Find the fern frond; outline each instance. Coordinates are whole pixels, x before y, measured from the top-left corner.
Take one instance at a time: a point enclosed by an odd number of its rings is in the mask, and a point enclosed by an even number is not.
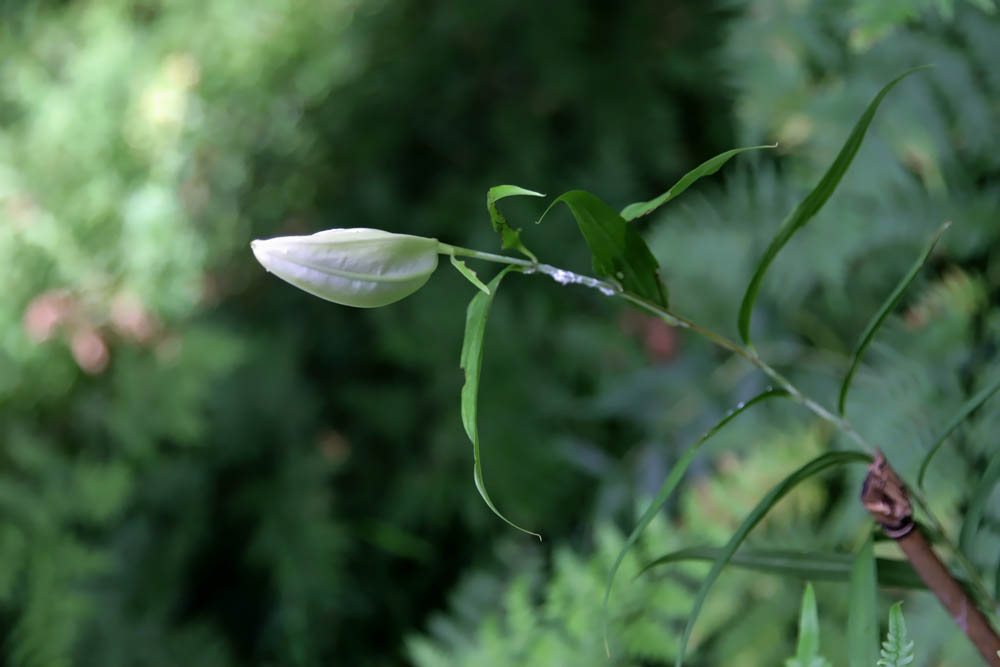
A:
[[[877,667],[901,667],[913,663],[915,659],[914,652],[914,642],[908,640],[904,618],[901,609],[902,602],[895,602],[890,609],[889,618],[889,626],[886,639],[882,644],[881,657],[877,663]]]

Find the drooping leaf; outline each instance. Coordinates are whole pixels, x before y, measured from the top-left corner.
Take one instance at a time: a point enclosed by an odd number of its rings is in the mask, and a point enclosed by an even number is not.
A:
[[[742,403],[728,413],[716,424],[698,439],[691,443],[675,464],[662,484],[655,498],[640,518],[618,555],[609,574],[603,603],[602,622],[606,652],[610,655],[607,633],[607,615],[610,596],[615,577],[622,562],[641,534],[664,505],[682,478],[701,446],[734,418],[755,404],[770,398],[789,395],[786,390],[771,388]]]
[[[466,324],[460,363],[465,372],[465,381],[461,393],[461,412],[464,428],[473,446],[474,462],[474,478],[477,490],[489,508],[504,521],[518,530],[537,537],[541,540],[541,536],[518,526],[501,514],[486,491],[482,470],[478,429],[478,414],[477,401],[482,362],[485,328],[489,310],[497,288],[504,277],[516,267],[508,266],[498,273],[488,284],[489,293],[481,292],[477,293],[470,302],[467,311]]]
[[[623,208],[620,215],[627,221],[646,215],[678,196],[702,177],[714,174],[732,157],[745,151],[769,148],[775,148],[778,144],[737,148],[727,151],[711,158],[687,173],[667,191],[652,200],[632,203]]]
[[[818,614],[814,591],[811,583],[807,582],[803,596],[801,607],[796,655],[785,662],[785,667],[830,667],[830,662],[819,654],[819,648],[820,644]]]
[[[807,580],[845,583],[849,581],[854,558],[851,554],[744,548],[739,550],[729,560],[728,565],[770,574]],[[926,585],[907,560],[876,558],[878,583],[880,587],[900,589],[926,590]],[[718,558],[722,550],[714,547],[693,547],[676,551],[660,557],[646,565],[640,574],[648,569],[673,562],[694,560],[701,561],[713,561]]]
[[[972,492],[968,506],[966,510],[960,534],[960,548],[967,555],[971,554],[974,539],[984,512],[987,502],[1000,478],[1000,449],[997,449],[993,454],[982,476]]]
[[[902,602],[898,601],[891,606],[889,614],[889,622],[886,640],[882,642],[881,656],[877,663],[877,667],[904,667],[911,664],[915,661],[914,648],[914,642],[908,638],[905,622],[901,609]]]
[[[782,223],[759,263],[748,285],[739,310],[738,323],[739,332],[744,343],[750,344],[749,330],[752,311],[764,277],[768,268],[778,253],[796,232],[808,223],[819,211],[835,190],[858,150],[879,105],[890,89],[906,76],[925,67],[919,67],[905,72],[885,85],[870,103],[848,137],[840,152],[817,185]]]
[[[966,419],[995,393],[1000,389],[1000,375],[983,389],[964,403],[956,414],[944,428],[926,454],[921,464],[918,475],[918,486],[922,488],[924,483],[924,479],[930,463],[934,456],[951,433]]]
[[[464,261],[460,260],[454,255],[449,255],[452,265],[468,280],[485,294],[488,295],[492,292],[478,277],[475,271],[467,266]]]
[[[512,196],[528,196],[545,197],[543,194],[512,185],[498,185],[490,188],[487,193],[487,207],[494,230],[501,234],[502,249],[516,249],[533,261],[537,261],[537,257],[526,248],[520,238],[520,230],[512,227],[498,209],[497,202],[501,199]]]
[[[570,209],[592,253],[594,270],[600,277],[615,281],[621,285],[624,290],[665,308],[668,306],[666,293],[658,274],[658,263],[638,231],[597,196],[583,190],[574,190],[565,193],[553,201],[539,219],[539,224],[557,203],[563,203]]]
[[[911,267],[907,273],[897,285],[875,315],[869,322],[861,336],[852,356],[852,361],[849,369],[841,385],[838,402],[839,413],[844,414],[847,394],[853,377],[865,351],[879,328],[889,314],[900,301],[905,291],[913,281],[929,257],[943,232],[947,229],[950,223],[946,221],[940,228]]]
[[[847,636],[848,646],[848,667],[870,667],[878,660],[878,633],[876,587],[877,579],[872,537],[870,534],[854,559],[850,578],[848,632]]]
[[[823,454],[813,459],[789,475],[771,490],[746,517],[716,558],[709,573],[700,587],[682,637],[676,662],[676,667],[682,667],[685,650],[695,622],[711,588],[721,571],[730,560],[751,530],[761,521],[775,504],[801,482],[831,467],[852,463],[870,463],[872,459],[869,455],[859,451],[837,451]]]

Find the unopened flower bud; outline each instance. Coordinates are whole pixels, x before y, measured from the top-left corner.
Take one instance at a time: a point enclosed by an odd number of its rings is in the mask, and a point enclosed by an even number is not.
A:
[[[252,241],[251,247],[258,261],[270,272],[297,287],[318,297],[344,305],[359,307],[376,307],[390,304],[411,294],[423,286],[438,265],[438,243],[436,239],[387,232],[373,229],[355,228],[326,230],[307,236],[292,236]]]

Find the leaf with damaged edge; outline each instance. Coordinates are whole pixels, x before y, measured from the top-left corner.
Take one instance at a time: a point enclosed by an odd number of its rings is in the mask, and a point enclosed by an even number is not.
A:
[[[738,327],[742,341],[746,344],[750,343],[750,321],[754,304],[768,268],[778,253],[795,233],[815,216],[835,190],[858,150],[879,105],[891,88],[908,75],[927,67],[923,66],[905,72],[886,84],[870,103],[853,129],[838,155],[820,181],[809,194],[782,223],[755,270],[741,303],[738,319]]]
[[[658,275],[658,263],[638,231],[597,196],[583,190],[574,190],[565,193],[553,201],[537,222],[541,222],[557,203],[563,203],[569,208],[592,253],[594,270],[600,277],[615,281],[625,290],[665,308],[668,307],[667,296]]]
[[[537,258],[531,251],[526,248],[520,238],[520,230],[511,226],[503,215],[499,212],[496,202],[504,198],[512,196],[529,196],[544,197],[544,194],[525,189],[518,186],[508,185],[500,185],[489,188],[487,195],[487,207],[494,230],[501,234],[502,249],[516,249],[533,261],[538,262]]]
[[[516,529],[541,539],[540,535],[520,527],[501,514],[487,493],[483,479],[477,418],[478,419],[477,399],[482,363],[484,335],[488,312],[500,281],[515,267],[509,266],[498,273],[488,284],[489,293],[479,292],[471,300],[467,309],[466,325],[460,364],[465,372],[465,381],[461,393],[461,415],[465,430],[473,446],[474,460],[474,476],[476,487],[488,507],[501,519]]]
[[[769,148],[775,148],[778,144],[737,148],[727,151],[711,158],[687,173],[675,184],[665,192],[652,200],[628,204],[620,213],[621,217],[627,221],[646,215],[680,195],[700,178],[714,174],[732,157],[745,151]]]
[[[464,261],[460,260],[454,255],[450,255],[450,260],[453,266],[468,280],[475,286],[487,295],[491,294],[491,290],[479,279],[477,273],[467,266]]]

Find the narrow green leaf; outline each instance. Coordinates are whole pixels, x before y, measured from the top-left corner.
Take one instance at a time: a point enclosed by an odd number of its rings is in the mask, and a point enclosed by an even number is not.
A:
[[[925,67],[919,67],[903,73],[884,86],[870,103],[850,134],[838,155],[818,184],[782,223],[776,235],[768,247],[758,265],[745,292],[739,311],[738,324],[740,335],[744,343],[750,344],[749,328],[753,307],[762,283],[765,273],[778,253],[795,233],[809,222],[819,211],[835,190],[858,150],[879,105],[891,88],[904,78]]]
[[[735,553],[729,560],[728,565],[779,576],[792,577],[805,580],[845,583],[849,581],[854,558],[851,554],[744,548]],[[876,558],[878,583],[880,587],[898,589],[926,590],[926,585],[907,560]],[[712,547],[693,547],[676,551],[660,557],[644,566],[640,574],[654,567],[680,561],[715,561],[723,550]]]
[[[455,255],[450,255],[450,260],[453,266],[467,279],[475,286],[487,295],[491,295],[491,291],[479,278],[475,271],[468,267],[464,261],[457,259]]]
[[[796,656],[785,661],[785,667],[829,667],[831,663],[819,654],[820,639],[817,607],[814,591],[811,583],[807,582],[803,596],[801,607]]]
[[[665,192],[654,199],[648,201],[629,204],[621,212],[622,218],[628,221],[648,214],[678,196],[702,177],[714,174],[732,157],[745,151],[769,148],[775,148],[778,144],[737,148],[727,151],[711,158],[687,173],[675,184]]]
[[[847,394],[853,377],[865,351],[879,328],[890,313],[900,301],[905,291],[913,281],[929,257],[943,232],[950,226],[950,222],[945,222],[939,229],[920,255],[880,308],[874,317],[870,320],[859,341],[853,353],[851,366],[842,383],[839,396],[838,407],[840,413],[844,414]]]
[[[903,615],[901,610],[902,602],[898,601],[891,606],[889,614],[889,622],[886,640],[882,642],[881,656],[877,663],[877,667],[904,667],[915,661],[914,648],[914,642],[909,640]]]
[[[486,504],[497,516],[516,529],[541,539],[540,535],[516,525],[499,512],[487,492],[485,487],[481,465],[477,401],[482,362],[485,328],[489,309],[501,280],[516,267],[508,266],[498,273],[488,284],[489,293],[479,292],[471,300],[467,309],[466,325],[460,364],[465,371],[465,383],[461,392],[461,412],[464,428],[473,446],[475,485]]]
[[[676,662],[676,667],[682,667],[685,650],[695,622],[711,588],[723,568],[728,563],[751,530],[762,520],[774,505],[798,484],[830,467],[851,463],[870,463],[872,459],[869,455],[858,451],[837,451],[823,454],[810,461],[792,473],[771,490],[743,521],[714,562],[710,571],[700,588],[683,634]]]
[[[848,667],[870,667],[878,660],[878,633],[876,587],[877,579],[872,537],[870,534],[855,557],[850,578],[848,632]]]
[[[997,449],[993,454],[981,478],[972,492],[969,504],[965,514],[960,534],[960,548],[967,556],[971,556],[973,542],[980,523],[985,510],[986,504],[1000,478],[1000,449]]]
[[[543,194],[512,185],[498,185],[490,188],[487,193],[487,207],[494,230],[501,234],[502,249],[516,249],[533,261],[537,261],[537,257],[525,247],[520,238],[520,230],[512,227],[498,209],[497,202],[501,199],[512,196],[528,196],[545,197]]]
[[[948,437],[956,428],[995,393],[1000,389],[1000,375],[982,390],[965,402],[953,418],[945,427],[925,456],[921,464],[918,475],[918,487],[923,488],[924,480],[927,470],[932,459]]]
[[[583,190],[574,190],[565,193],[553,201],[539,219],[539,224],[557,203],[563,202],[570,209],[592,253],[594,270],[601,277],[616,281],[627,291],[666,308],[668,304],[666,294],[658,274],[658,263],[638,231],[597,196]]]
[[[770,398],[789,395],[786,390],[770,388],[738,406],[729,412],[716,424],[699,438],[691,443],[672,468],[653,501],[645,511],[632,531],[618,555],[608,576],[603,604],[602,623],[606,651],[610,654],[607,632],[607,620],[608,606],[615,576],[628,551],[633,547],[641,534],[665,504],[685,473],[701,446],[734,418],[755,404]]]

